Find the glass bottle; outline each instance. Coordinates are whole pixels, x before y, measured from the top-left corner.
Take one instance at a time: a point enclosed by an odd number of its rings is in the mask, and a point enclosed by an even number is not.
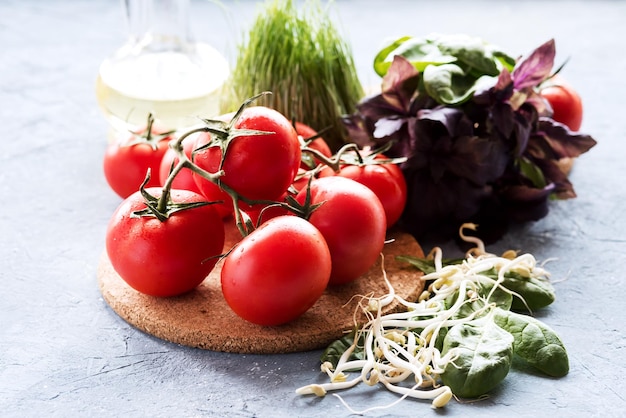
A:
[[[152,113],[164,128],[178,130],[199,124],[201,118],[209,118],[218,115],[220,90],[229,74],[229,67],[225,58],[210,45],[192,40],[189,24],[189,0],[122,0],[129,27],[129,37],[125,44],[102,62],[96,84],[96,93],[99,106],[114,129],[127,129],[128,124],[145,126],[148,114]]]

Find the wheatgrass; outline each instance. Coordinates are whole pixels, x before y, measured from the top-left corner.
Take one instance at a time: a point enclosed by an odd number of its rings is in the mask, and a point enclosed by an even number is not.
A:
[[[263,91],[269,91],[273,94],[262,98],[255,103],[274,108],[288,117],[304,123],[319,131],[328,128],[324,133],[324,137],[334,151],[346,142],[346,132],[340,117],[352,113],[358,101],[365,95],[358,77],[349,45],[344,41],[329,15],[327,8],[323,8],[319,1],[310,0],[301,5],[300,10],[292,0],[269,0],[258,14],[245,39],[239,44],[235,66],[225,89],[221,109],[223,113],[234,111],[242,101]]]

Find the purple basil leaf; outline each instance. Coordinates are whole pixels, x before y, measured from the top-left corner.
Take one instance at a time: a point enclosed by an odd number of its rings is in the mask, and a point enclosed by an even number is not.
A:
[[[371,119],[375,122],[380,119],[385,118],[397,119],[401,116],[411,116],[410,112],[412,100],[416,93],[417,87],[419,80],[419,74],[409,61],[402,57],[395,56],[392,64],[384,78],[380,94],[375,95],[365,98],[357,104],[357,109],[362,117]]]
[[[360,114],[356,113],[351,115],[342,116],[342,124],[346,129],[350,140],[361,147],[370,146],[375,146],[376,144],[373,140],[371,133],[374,129],[368,125],[373,125],[373,122],[363,117]]]
[[[401,131],[404,126],[407,122],[407,118],[380,118],[375,124],[375,129],[372,136],[376,139],[390,137],[396,134]]]
[[[502,91],[507,90],[510,85],[511,85],[513,81],[511,73],[505,68],[503,68],[497,79],[497,81],[493,88],[496,90]]]
[[[499,195],[506,207],[507,214],[509,219],[515,222],[520,222],[535,221],[547,216],[549,209],[548,204],[550,195],[555,185],[551,184],[541,189],[525,185],[514,185],[506,187]]]
[[[464,136],[456,139],[451,157],[447,164],[449,171],[462,178],[465,178],[478,185],[484,185],[494,181],[501,176],[505,169],[509,158],[505,148],[500,141],[493,141],[473,136]]]
[[[378,95],[372,96],[363,100],[357,104],[357,111],[364,117],[376,120],[385,117],[394,117],[398,115],[406,115],[406,109],[397,107],[395,103],[389,102],[385,96],[379,93]]]
[[[514,111],[508,103],[499,102],[494,104],[491,113],[491,121],[494,127],[500,135],[501,134],[504,138],[509,138],[512,134],[515,128],[516,120]]]
[[[504,144],[500,142],[478,137],[473,132],[473,123],[459,108],[440,107],[429,110],[422,110],[416,123],[414,155],[406,164],[418,168],[424,168],[430,171],[432,178],[438,182],[447,173],[466,180],[476,185],[481,186],[495,180],[503,173],[508,161],[508,156]]]
[[[460,108],[454,107],[438,106],[438,108],[421,110],[418,114],[418,118],[421,120],[428,120],[440,123],[446,131],[448,136],[466,135],[472,133],[472,123],[464,117],[464,113]]]
[[[514,86],[511,73],[505,68],[502,71],[498,77],[496,82],[493,87],[489,91],[491,96],[494,97],[497,102],[504,102],[510,99],[514,92]]]
[[[562,199],[576,196],[572,185],[558,164],[562,158],[579,156],[597,143],[588,135],[572,132],[552,119],[538,117],[545,112],[546,103],[533,88],[548,77],[554,60],[554,41],[549,41],[519,62],[512,73],[505,69],[479,88],[471,99],[458,106],[442,106],[419,88],[420,74],[405,58],[396,57],[383,81],[381,93],[364,99],[358,104],[356,113],[342,118],[351,140],[359,145],[379,147],[392,142],[392,147],[384,153],[390,157],[407,157],[400,167],[407,181],[408,201],[400,225],[421,240],[430,238],[440,242],[457,236],[458,228],[463,222],[476,222],[481,226],[477,236],[498,239],[511,223],[536,220],[548,215],[550,197]],[[525,161],[527,166],[520,165],[516,162]]]
[[[402,219],[402,227],[415,236],[426,237],[439,241],[453,238],[458,230],[458,226],[472,216],[479,210],[481,201],[486,197],[489,191],[487,187],[478,187],[465,179],[448,175],[436,180],[425,170],[416,170],[412,168],[405,171],[408,187],[407,204]]]
[[[496,102],[506,102],[512,95],[514,90],[510,72],[505,68],[504,68],[493,84],[484,83],[480,85],[474,94],[472,100],[475,104],[483,106],[488,106]]]
[[[541,117],[538,123],[536,131],[536,135],[542,136],[552,149],[556,159],[577,157],[591,149],[597,142],[590,136],[582,133],[570,131],[566,126],[551,119],[552,118]]]
[[[513,71],[512,77],[514,81],[515,90],[521,90],[536,87],[549,76],[554,64],[554,59],[556,52],[554,39],[551,39],[536,49],[527,57],[518,63]]]
[[[548,101],[544,98],[538,93],[534,91],[530,91],[526,99],[526,103],[530,104],[530,105],[534,106],[538,113],[538,114],[542,115],[547,113],[552,114],[553,111]]]
[[[572,184],[569,180],[566,173],[559,167],[556,161],[552,160],[542,160],[534,162],[541,169],[547,181],[553,184],[552,195],[558,199],[568,199],[575,198],[576,194]]]
[[[515,137],[514,139],[516,146],[514,154],[517,157],[523,154],[528,146],[528,142],[536,122],[538,119],[538,114],[534,106],[524,103],[515,113]]]
[[[381,89],[382,95],[391,105],[398,109],[408,110],[411,100],[417,89],[419,81],[419,73],[411,63],[404,57],[396,55],[386,75],[383,77]]]

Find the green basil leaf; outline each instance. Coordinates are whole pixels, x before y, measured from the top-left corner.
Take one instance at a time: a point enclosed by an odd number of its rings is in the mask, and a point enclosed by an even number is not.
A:
[[[468,73],[456,64],[445,64],[437,66],[428,66],[424,71],[422,77],[423,85],[427,94],[439,103],[447,105],[458,105],[463,103],[472,98],[473,94],[480,88],[485,85],[492,85],[494,81],[493,77],[484,75],[477,78],[472,74]]]
[[[438,103],[452,105],[464,102],[471,98],[473,92],[472,88],[474,84],[475,79],[466,75],[462,68],[455,64],[445,64],[437,66],[428,66],[423,73],[423,81],[424,87],[428,95],[435,99]]]
[[[443,383],[451,388],[452,392],[459,397],[470,398],[477,397],[487,393],[497,386],[506,376],[510,369],[513,353],[513,336],[498,326],[494,321],[490,319],[481,324],[472,322],[456,325],[449,329],[444,339],[443,351],[444,355],[452,349],[457,349],[459,355],[453,363],[449,363],[441,375]]]
[[[535,318],[496,308],[494,319],[499,326],[509,332],[514,337],[514,354],[518,356],[537,369],[550,376],[557,377],[565,376],[569,371],[569,362],[567,353],[564,345],[554,330]]]
[[[515,67],[516,63],[516,59],[512,57],[504,52],[494,49],[493,51],[493,55],[495,59],[499,62],[502,67],[502,68],[506,68],[509,72],[512,72]]]
[[[504,67],[512,71],[515,64],[515,60],[500,50],[478,38],[461,35],[432,35],[425,38],[402,37],[392,41],[380,50],[374,60],[374,69],[381,77],[388,73],[395,55],[404,56],[422,75],[422,85],[427,94],[441,104],[456,105],[466,102],[483,83],[493,83],[494,78],[498,76]]]
[[[374,59],[374,69],[378,75],[383,76],[387,73],[395,55],[402,56],[412,63],[418,71],[422,71],[429,65],[437,65],[455,62],[457,57],[441,53],[443,52],[430,40],[423,38],[415,38],[407,36],[393,41],[379,52]]]
[[[406,36],[395,40],[390,43],[378,52],[374,59],[374,69],[377,74],[382,77],[386,74],[393,61],[394,53],[393,53],[398,47],[411,38],[412,37]]]
[[[377,74],[382,77],[387,73],[395,55],[401,55],[412,63],[418,71],[423,71],[429,65],[438,65],[456,63],[476,79],[483,75],[496,76],[505,68],[512,72],[516,63],[515,59],[491,44],[486,42],[479,38],[460,34],[432,34],[423,38],[418,38],[407,36],[399,38],[390,42],[378,52],[374,60],[374,68]]]
[[[469,69],[469,72],[476,74],[477,77],[483,75],[497,76],[500,72],[499,63],[492,54],[492,47],[488,44],[479,38],[462,35],[446,35],[437,39],[437,44],[442,53],[450,55],[455,57],[464,64]]]
[[[543,189],[547,184],[545,177],[542,170],[534,163],[526,157],[519,157],[516,161],[520,169],[521,173],[529,179],[536,188]]]

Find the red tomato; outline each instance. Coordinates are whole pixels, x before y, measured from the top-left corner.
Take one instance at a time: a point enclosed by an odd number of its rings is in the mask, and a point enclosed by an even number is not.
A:
[[[144,200],[140,193],[136,192],[123,201],[113,215],[109,223],[106,235],[106,247],[108,256],[114,269],[129,286],[142,293],[153,296],[166,297],[182,294],[195,288],[205,279],[213,268],[223,250],[225,237],[224,224],[212,205],[208,205],[179,211],[172,214],[163,222],[154,217],[131,217],[132,213],[146,208]],[[175,203],[206,201],[201,195],[185,190],[171,190],[171,198]],[[161,194],[161,188],[147,188],[150,194],[157,197]]]
[[[582,125],[583,111],[582,100],[578,93],[560,77],[554,76],[540,91],[540,95],[546,99],[552,108],[553,112],[552,118],[556,121],[568,126],[571,131],[578,131]]]
[[[193,178],[193,172],[187,168],[183,168],[175,177],[172,183],[171,189],[189,190],[201,194],[201,192]],[[177,164],[179,160],[174,150],[168,149],[163,156],[160,166],[159,172],[160,186],[164,185],[169,175],[172,168]],[[188,137],[183,140],[183,150],[188,158],[191,159],[195,141],[195,137]]]
[[[280,216],[268,221],[239,242],[226,258],[221,270],[221,281],[223,294],[228,304],[238,316],[252,323],[268,326],[280,325],[293,320],[305,313],[322,295],[328,283],[331,269],[331,261],[328,247],[320,232],[313,225],[301,218],[294,216]]]
[[[292,213],[286,209],[281,206],[277,206],[264,204],[256,204],[251,206],[244,203],[240,203],[240,209],[246,213],[250,218],[253,224],[256,225],[267,221],[273,218],[284,215],[291,215]],[[280,202],[284,202],[287,195],[286,193],[280,201]]]
[[[107,147],[104,158],[103,166],[105,177],[112,190],[124,199],[138,190],[146,177],[149,168],[151,172],[151,179],[145,187],[160,186],[159,171],[162,158],[168,148],[168,143],[171,137],[158,134],[164,130],[153,127],[151,135],[148,137],[145,132],[145,128],[134,133],[130,132],[120,134],[118,140]]]
[[[326,157],[332,157],[332,152],[326,142],[322,137],[318,137],[306,146],[310,148],[318,151]],[[317,135],[319,133],[306,124],[300,122],[296,122],[295,127],[297,134],[305,141]],[[314,167],[321,162],[307,153],[302,153],[302,159],[301,168],[305,169],[305,170],[314,168]]]
[[[308,184],[309,180],[314,174],[310,169],[306,171],[300,168],[296,177],[292,185],[292,189],[297,193],[303,188],[306,188],[307,184]],[[331,171],[332,173],[332,168]]]
[[[342,167],[337,175],[354,180],[366,186],[374,192],[381,202],[385,211],[387,227],[388,228],[395,224],[399,219],[405,207],[407,198],[407,187],[406,182],[401,170],[396,164],[388,163],[380,164],[369,164],[361,166],[353,165],[346,165]],[[377,158],[383,159],[387,157],[382,156]]]
[[[217,202],[223,202],[213,205],[223,219],[232,215],[233,209],[232,198],[216,184],[192,172],[192,177],[197,187],[201,193],[208,201]],[[211,135],[208,133],[200,133],[193,144],[192,149],[195,149],[208,143],[211,141]],[[198,163],[195,156],[191,159],[194,163]]]
[[[368,271],[371,266],[375,263],[383,248],[386,234],[386,222],[384,209],[380,201],[370,189],[354,180],[337,176],[315,179],[310,183],[311,204],[324,203],[310,215],[309,221],[320,230],[326,241],[330,250],[332,262],[331,285],[336,285],[353,281]],[[299,203],[304,203],[307,191],[306,187],[299,192],[296,198]]]
[[[334,169],[329,166],[326,166],[322,168],[317,174],[318,177],[331,177],[337,175],[338,173],[333,170]]]
[[[251,200],[276,200],[280,198],[293,181],[300,164],[301,154],[297,133],[287,118],[275,110],[261,106],[247,107],[233,127],[237,129],[244,129],[264,131],[274,133],[263,135],[251,135],[237,137],[229,144],[222,167],[225,174],[221,177],[221,181],[240,195]],[[222,157],[222,150],[216,146],[204,150],[195,154],[195,164],[212,174],[218,171]]]

